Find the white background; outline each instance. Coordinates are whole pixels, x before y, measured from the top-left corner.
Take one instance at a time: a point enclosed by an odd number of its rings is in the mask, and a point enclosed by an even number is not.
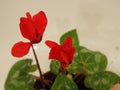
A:
[[[107,69],[115,72],[119,74],[120,76],[120,71],[119,67],[120,63],[120,0],[1,0],[0,3],[0,90],[4,90],[4,83],[7,76],[9,70],[12,65],[20,59],[18,58],[14,58],[11,54],[11,48],[13,44],[19,41],[27,41],[27,40],[23,38],[20,32],[19,27],[19,18],[25,16],[25,14],[28,10],[33,15],[40,11],[41,10],[45,11],[46,14],[48,19],[48,24],[41,43],[35,46],[36,47],[36,51],[43,71],[47,71],[49,67],[49,62],[48,57],[49,49],[44,43],[46,39],[55,40],[53,41],[59,42],[59,37],[65,32],[71,29],[72,29],[76,28],[79,35],[80,43],[80,44],[85,46],[93,50],[98,50],[104,53],[108,58],[108,65]],[[34,58],[32,52],[30,51],[28,55],[22,58],[33,58],[34,61]]]

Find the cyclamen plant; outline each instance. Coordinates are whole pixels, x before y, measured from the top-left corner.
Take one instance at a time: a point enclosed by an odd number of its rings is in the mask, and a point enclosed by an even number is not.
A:
[[[46,16],[44,12],[42,10],[32,17],[28,11],[26,14],[27,17],[21,17],[20,20],[20,30],[23,37],[29,40],[30,41],[26,42],[21,41],[17,43],[13,46],[11,51],[12,55],[19,58],[24,56],[27,55],[31,47],[35,57],[36,63],[37,64],[32,64],[32,59],[27,58],[19,61],[13,65],[8,74],[8,76],[5,83],[5,90],[108,90],[116,84],[120,84],[120,78],[118,75],[111,71],[107,71],[106,69],[107,65],[107,59],[105,55],[98,51],[94,51],[90,50],[85,47],[80,45],[79,42],[77,31],[76,29],[71,30],[62,35],[60,39],[60,44],[50,40],[46,40],[45,43],[48,47],[50,47],[49,59],[51,60],[50,67],[50,71],[44,73],[43,74],[34,48],[34,44],[39,44],[42,40],[43,34],[45,30],[48,21]],[[40,75],[39,77],[31,73],[36,71],[37,70],[38,70]]]

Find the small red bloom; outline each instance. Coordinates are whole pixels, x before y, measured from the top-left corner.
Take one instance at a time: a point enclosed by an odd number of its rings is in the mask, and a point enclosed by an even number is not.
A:
[[[47,24],[47,19],[45,13],[42,11],[41,11],[32,17],[28,11],[26,14],[27,17],[21,17],[20,20],[20,25],[19,23],[21,33],[23,37],[31,41],[26,43],[22,42],[19,42],[15,44],[12,48],[12,51],[11,52],[13,56],[17,57],[21,57],[25,55],[29,52],[30,46],[35,43],[39,43],[42,39],[43,34]]]
[[[49,55],[49,59],[55,59],[59,61],[60,62],[61,62],[63,68],[67,68],[70,63],[72,62],[75,51],[75,49],[72,45],[72,38],[71,37],[67,37],[63,43],[62,45],[59,45],[55,42],[47,40],[45,43],[47,43],[45,44],[51,48]]]

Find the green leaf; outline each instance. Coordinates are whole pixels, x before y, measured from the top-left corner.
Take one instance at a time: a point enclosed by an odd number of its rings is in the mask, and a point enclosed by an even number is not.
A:
[[[81,62],[80,64],[80,59],[77,54],[76,56],[75,54],[74,59],[67,69],[68,72],[73,74],[77,73],[81,73],[83,68]]]
[[[38,70],[37,64],[33,65],[32,65],[29,70],[29,72],[36,72],[34,71]]]
[[[99,52],[90,50],[86,48],[81,46],[80,48],[79,46],[79,53],[75,52],[77,53],[74,55],[74,60],[73,61],[67,69],[68,72],[73,73],[81,73],[85,72],[86,75],[90,75],[96,73],[97,72],[104,71],[106,69],[107,63],[107,59],[105,55]]]
[[[87,88],[91,88],[91,74],[90,76],[86,76],[84,80],[84,83]]]
[[[93,51],[88,49],[84,47],[80,47],[80,49],[81,63],[82,63],[84,67],[83,67],[87,75],[89,75],[93,74],[97,72],[100,72],[105,70],[107,66],[107,59],[105,55],[100,52],[96,51]]]
[[[60,39],[60,44],[64,43],[63,42],[66,38],[66,37],[70,36],[72,39],[73,45],[76,49],[76,51],[78,47],[79,49],[79,41],[78,36],[76,30],[77,29],[72,29],[74,30],[71,30],[62,35]]]
[[[29,73],[32,62],[32,60],[30,59],[24,59],[22,60],[21,60],[14,64],[10,70],[7,78],[5,84],[5,90],[34,90],[33,86],[34,84],[34,80],[33,76],[28,74]]]
[[[50,68],[52,73],[56,74],[60,73],[59,72],[60,66],[61,68],[60,62],[59,62],[56,60],[52,60],[50,64]]]
[[[65,75],[59,74],[56,79],[51,89],[52,90],[78,90],[76,83],[72,80],[66,77]]]
[[[108,71],[102,71],[104,72],[99,72],[92,75],[91,76],[86,78],[85,81],[85,85],[88,87],[93,89],[94,90],[108,90],[114,85],[118,83],[120,83],[120,77],[116,74],[112,72]]]

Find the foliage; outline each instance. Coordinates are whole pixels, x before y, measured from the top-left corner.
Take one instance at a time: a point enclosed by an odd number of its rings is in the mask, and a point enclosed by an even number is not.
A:
[[[108,90],[114,85],[118,83],[120,83],[120,77],[116,74],[114,72],[108,71],[106,69],[108,62],[107,57],[102,53],[98,51],[94,51],[89,49],[85,47],[80,45],[76,29],[74,29],[67,32],[61,36],[60,41],[60,43],[62,46],[68,36],[72,38],[72,45],[75,49],[75,52],[72,62],[67,63],[68,65],[66,68],[62,67],[62,63],[64,62],[57,60],[51,60],[50,67],[51,72],[55,74],[56,76],[56,78],[51,88],[51,90],[78,90],[77,84],[74,82],[74,78],[72,78],[76,75],[83,75],[85,76],[84,83],[87,88],[90,88],[94,90]],[[5,90],[34,90],[33,86],[34,82],[34,79],[32,75],[28,73],[38,70],[37,69],[37,65],[30,65],[32,64],[32,60],[30,59],[23,59],[25,60],[18,61],[11,69],[8,75],[7,79],[5,83]],[[52,43],[53,46],[50,45],[50,47],[56,46],[54,45],[56,44]],[[64,52],[64,51],[65,50],[61,51]],[[59,46],[61,49],[60,45]],[[63,56],[62,58],[64,58]]]
[[[74,81],[68,78],[64,75],[63,74],[59,74],[56,79],[51,89],[52,90],[78,90],[77,86]]]
[[[106,70],[107,64],[108,60],[107,62],[107,57],[102,53],[98,51],[94,51],[90,50],[83,46],[81,46],[79,45],[79,41],[77,33],[75,29],[73,30],[72,30],[68,32],[61,36],[60,41],[61,45],[62,43],[66,37],[71,36],[73,41],[73,46],[74,46],[76,50],[76,54],[74,55],[74,59],[67,69],[67,72],[75,75],[75,74],[79,73],[80,74],[84,74],[85,76],[85,83],[86,87],[91,88],[94,90],[109,90],[114,84],[119,83],[120,83],[120,77],[114,73]]]
[[[34,70],[32,69],[32,71],[33,71],[38,70],[34,67],[37,67],[34,65],[30,65],[32,64],[32,60],[30,59],[24,59],[22,60],[21,60],[14,64],[10,70],[6,81],[5,84],[5,90],[34,90],[33,86],[34,84],[34,80],[33,76],[28,73],[31,72],[31,68],[33,68],[35,69]]]

